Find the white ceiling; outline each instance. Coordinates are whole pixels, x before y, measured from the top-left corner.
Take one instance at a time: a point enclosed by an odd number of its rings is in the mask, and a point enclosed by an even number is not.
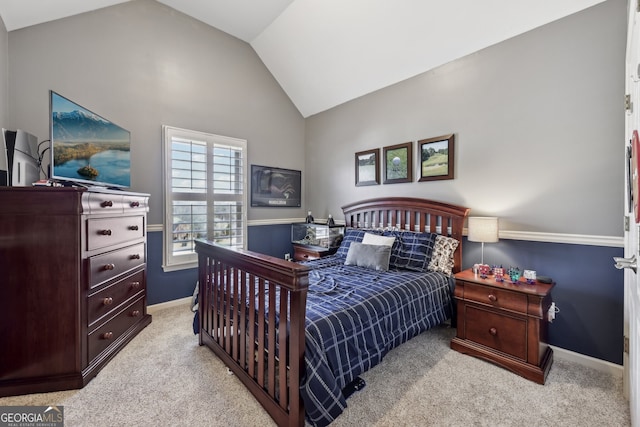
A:
[[[157,0],[162,3],[250,43],[304,117],[309,116],[416,75],[458,58],[602,2],[603,0],[378,0]],[[9,31],[109,6],[131,0],[0,0],[0,15]]]

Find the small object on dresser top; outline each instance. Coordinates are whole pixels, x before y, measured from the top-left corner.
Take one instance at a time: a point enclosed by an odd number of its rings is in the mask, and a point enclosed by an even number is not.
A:
[[[536,271],[534,270],[524,270],[523,275],[523,276],[528,284],[535,284],[536,280]]]
[[[509,268],[508,273],[512,283],[514,283],[514,284],[518,282],[521,276],[521,270],[517,267],[513,267]]]
[[[545,276],[537,276],[537,281],[542,283],[549,284],[553,283],[553,281],[551,277]]]
[[[306,218],[306,223],[313,223],[314,221],[314,219],[312,215],[311,211],[308,211]]]
[[[330,226],[334,226],[335,224],[335,222],[331,214],[328,215],[327,225]]]
[[[494,277],[497,282],[503,282],[504,280],[504,268],[500,267],[494,267],[493,270]]]
[[[47,179],[41,179],[43,180],[39,180],[32,183],[32,186],[47,186],[58,187],[62,187],[63,185],[55,181],[54,181]]]
[[[486,264],[481,264],[478,266],[479,274],[480,272],[480,277],[485,278],[486,278],[491,270],[490,266]]]

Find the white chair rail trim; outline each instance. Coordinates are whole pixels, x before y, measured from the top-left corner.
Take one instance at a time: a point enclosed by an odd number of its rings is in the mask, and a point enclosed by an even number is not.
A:
[[[499,230],[499,238],[507,240],[517,240],[550,243],[558,243],[608,247],[624,247],[624,238],[621,236],[606,236],[537,232]],[[304,218],[287,218],[283,219],[253,220],[248,221],[248,226],[278,225],[283,224],[289,224],[299,222],[304,222]],[[147,232],[159,232],[163,231],[163,224],[150,224],[147,228]],[[324,223],[327,219],[317,219],[317,223]],[[336,224],[344,224],[344,221],[340,221],[336,220]],[[464,229],[464,235],[467,235],[467,229]]]

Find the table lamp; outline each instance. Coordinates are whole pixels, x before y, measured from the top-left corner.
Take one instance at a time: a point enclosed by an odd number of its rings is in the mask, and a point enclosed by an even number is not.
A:
[[[468,217],[468,240],[472,242],[481,242],[482,246],[482,253],[481,264],[484,265],[484,243],[491,243],[498,242],[498,217]]]

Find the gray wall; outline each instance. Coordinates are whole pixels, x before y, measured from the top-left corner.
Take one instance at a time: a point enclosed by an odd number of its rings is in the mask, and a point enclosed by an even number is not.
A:
[[[319,217],[339,214],[342,204],[365,198],[394,195],[423,197],[452,202],[473,208],[472,215],[496,215],[500,217],[502,230],[612,236],[623,236],[624,122],[623,98],[626,31],[626,2],[611,0],[579,13],[521,35],[392,86],[388,87],[307,119],[305,168],[310,209]],[[438,136],[455,132],[456,139],[455,180],[362,187],[354,186],[354,152]]]
[[[0,127],[7,127],[8,117],[8,34],[4,22],[0,16]]]
[[[138,0],[67,18],[9,32],[9,127],[27,130],[42,140],[49,139],[49,90],[53,90],[131,131],[132,141],[132,190],[151,193],[149,224],[161,224],[163,215],[161,124],[169,125],[240,138],[248,140],[249,162],[301,170],[304,162],[304,120],[250,46],[246,43],[152,0]],[[251,209],[249,219],[266,219],[280,216],[303,217],[304,208],[283,210]]]

